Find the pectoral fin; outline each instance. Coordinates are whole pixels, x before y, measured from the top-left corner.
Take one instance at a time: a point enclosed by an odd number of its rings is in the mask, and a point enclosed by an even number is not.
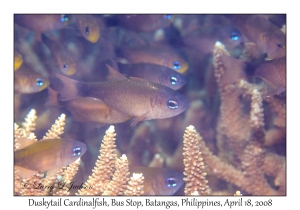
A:
[[[143,121],[148,119],[146,117],[147,113],[143,114],[142,116],[138,116],[133,118],[133,121],[130,126],[132,127],[136,126],[138,122]]]

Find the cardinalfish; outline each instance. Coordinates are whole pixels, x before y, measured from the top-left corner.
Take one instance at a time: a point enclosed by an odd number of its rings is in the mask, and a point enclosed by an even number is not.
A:
[[[182,173],[169,169],[163,168],[141,167],[133,167],[129,169],[131,173],[131,175],[134,173],[142,173],[144,177],[144,194],[142,195],[172,195],[177,192],[177,191],[183,184],[183,177],[184,177]]]
[[[133,64],[140,63],[150,63],[165,66],[178,72],[183,74],[188,68],[188,63],[183,59],[176,53],[171,50],[164,48],[157,48],[142,47],[133,49],[129,48],[124,48],[120,49],[118,53],[121,57],[125,58],[128,62]]]
[[[60,43],[53,40],[44,35],[42,35],[42,40],[44,44],[48,47],[56,61],[62,73],[66,75],[73,75],[76,71],[76,64],[70,54]]]
[[[103,126],[108,124],[112,124],[119,123],[126,121],[132,117],[115,110],[110,107],[101,100],[96,98],[87,97],[83,97],[74,99],[67,101],[58,101],[58,93],[49,87],[48,88],[48,95],[49,95],[47,100],[46,105],[61,106],[66,107],[72,114],[77,121],[82,122],[89,122],[93,123],[97,126]]]
[[[33,15],[23,14],[21,15],[14,15],[14,21],[19,24],[19,25],[34,31],[40,34],[44,32],[50,31],[53,30],[61,29],[65,27],[71,23],[73,19],[73,15],[63,15],[65,14],[59,15]]]
[[[241,32],[243,34],[249,38],[253,42],[258,46],[262,53],[267,53],[267,59],[269,60],[278,58],[285,57],[286,53],[286,38],[285,34],[281,31],[282,30],[270,22],[266,16],[262,15],[226,15]]]
[[[92,15],[76,15],[75,17],[77,26],[80,30],[85,39],[93,43],[96,43],[98,40],[100,36],[100,29],[97,23],[93,17]]]
[[[154,119],[167,118],[175,116],[181,113],[187,109],[189,105],[189,103],[186,97],[168,87],[155,83],[149,82],[146,80],[138,78],[128,78],[118,72],[108,65],[109,72],[108,81],[100,82],[82,82],[71,79],[59,74],[56,74],[63,84],[62,90],[60,91],[59,100],[66,101],[81,97],[91,97],[99,99],[112,108],[129,116],[135,117],[131,125],[134,126],[140,121]]]
[[[61,139],[45,139],[47,140],[34,141],[29,145],[14,152],[14,165],[35,172],[47,172],[51,171],[56,170],[64,166],[66,166],[75,161],[79,158],[85,153],[87,149],[85,144],[81,142],[73,140]],[[30,140],[25,139],[29,142]]]
[[[19,52],[15,50],[14,53],[14,69],[15,71],[19,69],[23,62],[23,60],[22,56]]]
[[[142,78],[151,82],[158,83],[160,84],[168,87],[175,90],[179,89],[186,84],[187,80],[183,75],[167,67],[155,64],[146,63],[132,64],[126,64],[118,63],[118,68],[120,72],[121,73],[131,77],[135,77]]]
[[[30,69],[27,65],[23,64],[18,71],[15,72],[14,77],[14,85],[15,91],[19,92],[20,93],[34,93],[39,92],[43,90],[48,87],[49,83],[48,79],[42,75]]]
[[[270,96],[284,92],[286,88],[286,57],[281,57],[283,58],[273,59],[275,60],[266,61],[258,63],[247,63],[245,67],[247,74],[251,74],[251,76],[259,77],[260,78],[264,81],[267,86],[267,91],[266,96]]]
[[[243,39],[242,35],[240,31],[233,27],[228,26],[222,27],[223,26],[218,26],[216,27],[215,26],[211,27],[199,28],[186,35],[183,37],[183,41],[184,45],[200,53],[208,54],[213,52],[214,46],[216,41],[220,41],[221,42],[225,45],[227,50],[231,52],[238,46],[242,43]]]
[[[172,15],[116,15],[116,17],[120,25],[130,29],[133,30],[140,32],[149,32],[168,27],[172,23],[173,17]]]

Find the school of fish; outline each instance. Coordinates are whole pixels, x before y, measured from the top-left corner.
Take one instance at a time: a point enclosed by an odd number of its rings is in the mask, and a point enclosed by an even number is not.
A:
[[[187,15],[175,14],[123,15],[60,14],[50,15],[14,14],[14,73],[15,115],[21,115],[33,104],[42,112],[46,110],[57,109],[67,112],[73,121],[99,128],[107,125],[123,123],[127,126],[135,127],[143,121],[180,117],[189,107],[191,96],[190,91],[196,88],[202,89],[209,80],[203,69],[211,63],[211,57],[215,43],[220,42],[224,44],[230,55],[221,55],[224,63],[230,69],[222,79],[223,84],[233,83],[239,78],[244,78],[266,86],[266,96],[271,96],[285,92],[286,88],[286,45],[285,18],[279,17],[279,21],[271,15]],[[45,172],[67,165],[83,155],[89,147],[82,142],[68,139],[53,139],[39,141],[15,152],[15,165],[36,171]],[[130,172],[142,172],[147,180],[144,190],[146,195],[173,195],[183,184],[183,174],[169,169],[141,168],[132,168]]]

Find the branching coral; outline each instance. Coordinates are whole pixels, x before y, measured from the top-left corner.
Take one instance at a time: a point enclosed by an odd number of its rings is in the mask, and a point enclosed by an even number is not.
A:
[[[185,168],[184,174],[185,176],[184,181],[186,182],[185,189],[185,193],[186,195],[190,195],[195,194],[196,191],[198,195],[206,195],[210,192],[209,191],[206,178],[206,173],[204,172],[205,166],[204,168],[203,160],[201,156],[201,152],[199,150],[199,139],[195,137],[197,134],[195,129],[194,126],[189,126],[186,130],[184,135],[183,146],[184,153],[183,154],[184,158],[183,160]]]
[[[219,157],[213,154],[199,135],[193,135],[194,148],[199,143],[200,147],[200,151],[192,156],[198,156],[196,160],[200,161],[203,158],[205,169],[208,175],[214,175],[231,183],[250,194],[257,195],[280,195],[285,194],[285,158],[266,150],[268,143],[266,143],[263,104],[259,86],[245,82],[244,78],[235,76],[234,81],[228,74],[233,72],[232,70],[242,71],[239,61],[230,57],[221,43],[216,43],[214,53],[215,74],[219,87],[221,99],[220,116],[218,124],[218,133],[217,138],[219,153]],[[276,107],[280,106],[278,102],[271,109],[276,112],[274,122],[284,127],[286,123],[281,121],[285,119],[285,110]],[[268,183],[266,175],[274,177],[274,184],[280,188],[277,191]],[[186,172],[188,165],[185,164],[185,176],[194,176],[194,172]],[[184,144],[184,156],[189,151],[193,151],[192,147],[187,150]],[[226,144],[233,152],[230,157],[228,154]],[[248,112],[245,106],[249,100],[251,101]],[[186,187],[190,186],[189,179],[185,178],[187,182]],[[268,99],[267,101],[274,104],[274,99]],[[190,132],[190,127],[188,127],[186,132]],[[184,142],[187,138],[185,133]],[[187,162],[187,157],[183,160]],[[201,171],[198,175],[205,172]],[[221,160],[220,157],[226,157]],[[203,156],[200,159],[199,155]],[[191,194],[192,191],[187,194]]]

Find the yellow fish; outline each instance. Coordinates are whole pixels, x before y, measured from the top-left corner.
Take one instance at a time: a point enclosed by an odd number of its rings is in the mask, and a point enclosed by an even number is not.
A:
[[[48,47],[56,61],[62,73],[63,73],[66,75],[73,75],[76,71],[76,63],[73,59],[71,55],[69,53],[60,43],[53,40],[44,35],[42,35],[42,40],[47,47]]]
[[[42,75],[30,69],[29,68],[29,67],[24,64],[23,64],[18,71],[15,72],[14,77],[14,90],[20,93],[34,93],[39,92],[43,90],[48,87],[49,83],[48,79]]]
[[[75,17],[76,19],[76,23],[81,32],[84,37],[84,38],[93,43],[96,43],[98,40],[100,36],[100,29],[97,23],[93,17],[92,15],[76,15]]]
[[[189,67],[187,62],[176,53],[173,51],[169,49],[161,47],[160,48],[154,47],[141,47],[133,49],[129,48],[124,48],[119,50],[119,55],[124,58],[128,61],[133,64],[140,63],[150,63],[165,66],[178,72],[183,74],[183,73],[187,71],[188,67]]]
[[[21,66],[23,62],[23,60],[22,56],[19,52],[15,50],[14,53],[14,69],[15,71],[18,70]]]
[[[15,166],[17,166],[34,171],[41,172],[45,172],[60,168],[66,166],[75,161],[85,153],[87,149],[85,144],[81,142],[73,140],[61,139],[47,139],[43,140],[30,144],[30,145],[14,152],[14,162]]]

